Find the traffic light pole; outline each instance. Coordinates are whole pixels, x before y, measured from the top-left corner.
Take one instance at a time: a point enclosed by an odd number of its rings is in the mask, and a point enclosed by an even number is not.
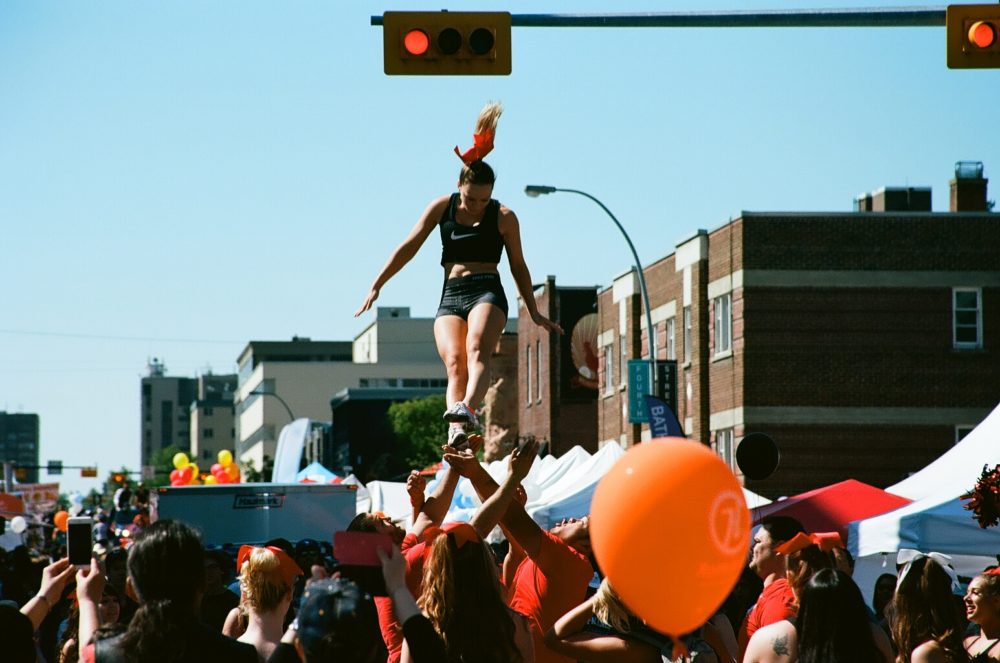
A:
[[[923,27],[944,26],[946,22],[946,6],[926,7],[782,10],[748,11],[723,11],[605,14],[511,14],[511,27],[663,28],[680,28],[767,27],[775,28],[794,27]],[[383,26],[383,16],[371,16],[371,26]]]

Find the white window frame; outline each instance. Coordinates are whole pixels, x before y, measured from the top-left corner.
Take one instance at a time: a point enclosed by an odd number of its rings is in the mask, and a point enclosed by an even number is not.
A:
[[[603,347],[604,367],[605,372],[604,379],[604,394],[609,395],[614,392],[613,366],[614,362],[613,361],[614,353],[612,344],[608,344]]]
[[[691,363],[693,355],[692,340],[693,335],[692,322],[693,317],[690,305],[683,308],[684,359],[685,363]]]
[[[672,317],[666,321],[666,360],[676,360],[675,324],[675,318]]]
[[[532,403],[532,375],[531,371],[532,367],[531,356],[531,347],[529,343],[526,347],[526,368],[525,372],[526,380],[526,403],[529,408]]]
[[[543,375],[542,368],[542,345],[540,340],[536,340],[536,398],[539,403],[542,401],[542,376]]]
[[[716,451],[720,458],[732,469],[736,468],[735,453],[735,443],[734,430],[731,428],[717,430],[715,435],[716,441]]]
[[[619,368],[620,378],[619,382],[621,386],[626,386],[627,382],[627,374],[628,358],[627,341],[625,333],[619,336],[620,340],[620,361]]]
[[[714,321],[714,357],[731,354],[732,350],[732,298],[731,293],[726,293],[714,299],[713,303]]]
[[[952,288],[952,316],[953,338],[953,348],[962,350],[973,349],[981,349],[983,340],[982,327],[982,297],[981,288],[961,287]],[[959,328],[968,329],[973,326],[965,321],[960,325],[958,319],[959,313],[968,313],[974,312],[976,320],[975,324],[976,336],[975,342],[957,340]],[[959,293],[973,293],[976,298],[976,308],[958,308],[958,300]]]

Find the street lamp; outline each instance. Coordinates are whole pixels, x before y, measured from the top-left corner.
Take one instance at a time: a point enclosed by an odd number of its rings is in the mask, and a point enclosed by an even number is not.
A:
[[[288,404],[279,396],[275,393],[266,391],[258,391],[254,390],[247,394],[248,397],[253,395],[262,396],[271,396],[277,399],[284,407],[292,422],[296,420]]]
[[[539,185],[527,185],[524,190],[527,196],[532,197],[559,192],[566,192],[578,194],[591,200],[602,208],[615,224],[627,243],[633,257],[643,299],[647,328],[647,339],[652,373],[651,384],[654,395],[660,396],[653,331],[650,303],[644,275],[636,250],[630,238],[622,225],[610,210],[597,198],[583,191],[571,189]]]

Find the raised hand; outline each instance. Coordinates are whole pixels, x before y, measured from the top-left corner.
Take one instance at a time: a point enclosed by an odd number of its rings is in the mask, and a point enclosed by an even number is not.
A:
[[[535,459],[538,449],[538,443],[534,439],[528,438],[522,444],[515,447],[510,455],[508,465],[508,471],[518,482],[522,481],[528,474]]]
[[[354,313],[354,317],[357,317],[366,311],[370,309],[374,302],[379,296],[379,288],[372,288],[360,308]]]

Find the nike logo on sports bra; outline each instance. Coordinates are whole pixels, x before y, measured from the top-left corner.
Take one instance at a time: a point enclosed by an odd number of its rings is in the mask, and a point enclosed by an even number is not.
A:
[[[454,229],[451,234],[451,240],[459,240],[461,239],[477,237],[478,233],[474,232],[469,234],[458,235]]]

